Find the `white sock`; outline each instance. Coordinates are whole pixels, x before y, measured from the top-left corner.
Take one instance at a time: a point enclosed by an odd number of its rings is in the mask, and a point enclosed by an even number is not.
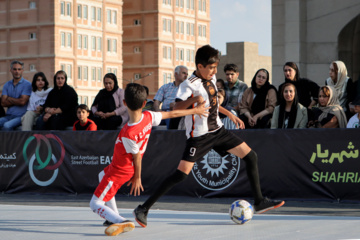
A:
[[[98,214],[101,217],[113,223],[120,223],[126,220],[126,219],[119,215],[118,212],[119,211],[113,211],[113,209],[105,205],[105,202],[101,200],[94,195],[93,196],[90,202],[90,207],[94,213]]]

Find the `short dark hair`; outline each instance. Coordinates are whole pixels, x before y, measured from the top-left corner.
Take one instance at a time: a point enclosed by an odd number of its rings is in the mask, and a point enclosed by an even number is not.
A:
[[[76,111],[79,109],[86,110],[88,112],[90,112],[89,107],[85,104],[81,104],[77,106]]]
[[[229,71],[234,71],[235,73],[238,72],[238,66],[235,64],[226,64],[224,67],[224,72]]]
[[[283,67],[283,71],[285,67],[286,66],[290,67],[295,70],[296,74],[295,75],[295,81],[299,80],[300,78],[300,74],[299,69],[295,62],[286,62]]]
[[[200,64],[205,67],[210,64],[212,64],[220,61],[219,51],[209,45],[204,45],[198,49],[196,53],[195,59],[196,67],[199,63]]]
[[[24,63],[18,60],[13,60],[10,65],[10,69],[12,69],[14,64],[19,64],[23,67],[21,68],[24,68]]]
[[[143,85],[144,89],[145,88],[147,96],[149,95],[149,88],[147,86]]]
[[[217,79],[216,82],[220,82],[222,85],[224,89],[225,86],[225,81],[222,79]]]
[[[34,74],[32,82],[32,88],[33,92],[36,92],[37,90],[36,82],[38,77],[42,77],[42,78],[45,82],[44,90],[48,89],[49,83],[44,73],[43,72],[39,72],[35,74]]]
[[[146,91],[144,87],[142,85],[135,83],[128,83],[125,89],[125,101],[127,105],[127,106],[130,110],[135,111],[142,108],[143,103],[146,101],[147,97]]]

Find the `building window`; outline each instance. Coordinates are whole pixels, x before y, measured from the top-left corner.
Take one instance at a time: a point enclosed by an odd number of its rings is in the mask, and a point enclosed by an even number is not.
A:
[[[102,9],[101,8],[97,8],[97,21],[101,22],[101,14],[102,16],[101,11]]]
[[[29,39],[33,40],[36,39],[36,34],[34,31],[33,33],[29,33]]]
[[[82,66],[78,66],[78,80],[81,80],[82,78]]]
[[[166,83],[167,75],[166,73],[163,73],[163,85],[167,84]]]
[[[31,9],[35,9],[36,7],[36,2],[32,1],[30,1],[29,4],[29,8]]]
[[[79,4],[77,8],[79,9],[77,9],[78,11],[78,18],[82,18],[82,5]]]
[[[67,65],[67,75],[70,80],[72,77],[72,65]]]
[[[93,37],[91,37],[92,47],[92,51],[95,51],[96,49],[96,37],[91,36]]]
[[[88,98],[89,97],[85,96],[83,98],[83,104],[88,105]]]
[[[199,11],[202,11],[202,0],[199,0],[198,3],[198,7]]]
[[[117,39],[113,39],[112,42],[112,49],[115,54],[117,51]]]
[[[97,39],[97,50],[100,51],[102,50],[102,42],[101,44],[102,39],[103,38],[99,37]]]
[[[167,20],[165,19],[163,19],[163,32],[166,32],[167,28]]]
[[[187,9],[190,9],[190,0],[187,0],[187,4],[186,5]]]
[[[135,74],[134,75],[134,80],[138,80],[141,79],[141,74],[137,73]]]
[[[78,49],[81,49],[82,47],[82,35],[79,34],[78,37],[78,44],[77,42],[78,46]]]
[[[64,17],[65,13],[65,2],[61,1],[60,3],[60,7],[61,15],[63,15]]]
[[[186,23],[186,34],[189,35],[190,35],[190,23]]]
[[[111,25],[111,19],[112,21],[111,16],[111,10],[107,10],[107,23],[110,23]]]
[[[206,12],[206,0],[203,0],[203,4],[202,11],[205,12]]]
[[[64,71],[65,71],[65,64],[61,64],[60,67],[61,70]]]
[[[111,40],[109,39],[107,39],[107,51],[110,52],[111,52]]]
[[[167,83],[170,83],[171,81],[171,73],[168,73],[167,76]]]
[[[36,69],[35,64],[30,64],[29,66],[29,70],[32,71],[36,71]]]
[[[186,51],[186,58],[187,62],[190,62],[190,51],[188,48]]]
[[[71,33],[67,33],[67,47],[71,48],[72,44],[72,34]]]
[[[176,21],[176,33],[179,33],[179,21]]]
[[[84,19],[86,19],[87,21],[88,17],[88,7],[89,6],[85,5],[83,7],[83,15]]]
[[[67,2],[69,3],[66,3],[66,14],[67,16],[71,16],[71,3]]]
[[[98,72],[97,77],[98,82],[101,82],[102,76],[102,68],[97,68],[97,74]]]
[[[79,95],[78,98],[78,104],[81,104],[82,102],[82,96]]]
[[[94,21],[96,20],[96,8],[95,7],[91,7],[91,20]]]
[[[141,23],[140,19],[135,19],[134,21],[134,25],[141,25]]]
[[[194,36],[194,32],[195,24],[192,23],[191,26],[191,36]]]
[[[184,8],[184,0],[180,0],[180,7],[183,8]]]
[[[176,7],[179,7],[179,0],[176,0]]]
[[[180,33],[183,34],[184,34],[184,22],[181,22],[180,27]]]
[[[65,33],[63,32],[60,33],[61,37],[61,47],[65,47]]]
[[[182,61],[184,60],[184,49],[180,49],[180,55],[179,53],[180,61]]]
[[[171,0],[163,0],[163,5],[171,6]]]
[[[83,37],[84,41],[84,49],[86,49],[87,51],[88,47],[88,36],[84,35]]]
[[[191,9],[194,10],[195,9],[195,5],[194,1],[196,0],[191,0]]]
[[[86,66],[84,66],[84,75],[83,73],[84,77],[84,81],[87,81],[88,79],[88,67]]]
[[[112,11],[112,23],[116,25],[117,25],[117,11]]]
[[[139,46],[135,46],[137,47],[134,47],[134,53],[140,53],[141,51],[140,47]]]
[[[172,48],[168,46],[163,46],[163,59],[171,60],[171,56]]]
[[[179,48],[176,48],[176,59],[178,62],[179,58]]]
[[[206,37],[206,26],[204,25],[202,26],[203,34],[203,35],[201,36]]]

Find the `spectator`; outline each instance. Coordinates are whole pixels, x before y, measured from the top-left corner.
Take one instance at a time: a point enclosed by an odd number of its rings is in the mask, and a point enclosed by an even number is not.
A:
[[[224,71],[226,75],[226,79],[227,81],[225,85],[226,94],[229,100],[228,101],[227,106],[229,106],[233,108],[238,114],[239,110],[239,103],[241,102],[243,94],[248,87],[247,84],[242,81],[241,82],[238,78],[239,74],[237,65],[233,64],[226,64],[224,67]]]
[[[40,116],[37,120],[36,125],[36,129],[41,130],[64,130],[67,126],[72,126],[76,120],[76,108],[78,105],[78,95],[72,87],[67,84],[67,75],[65,71],[61,70],[55,73],[54,80],[54,88],[50,92],[45,102],[42,106],[44,110],[44,114]]]
[[[271,129],[280,128],[306,128],[308,122],[308,118],[307,109],[302,105],[298,102],[298,98],[295,85],[291,83],[285,83],[281,89],[280,100],[280,104],[275,107],[272,117],[271,122]]]
[[[146,102],[147,100],[147,102],[144,108],[143,107],[143,111],[153,111],[154,109],[153,104],[154,106],[154,102],[150,99],[148,99],[149,94],[149,90],[147,86],[143,85],[144,89],[145,88],[147,96]]]
[[[180,83],[187,79],[188,75],[188,70],[186,66],[185,66],[180,65],[175,68],[174,73],[175,81],[164,85],[158,90],[154,98],[154,109],[155,111],[169,111],[173,110],[173,106],[175,105],[175,97],[179,87]],[[169,120],[170,119],[163,120],[161,124],[159,125],[163,125],[166,124],[169,130],[170,129],[178,129],[179,121],[180,123],[181,118],[176,118]],[[160,109],[160,103],[162,103],[162,105],[161,110]]]
[[[273,112],[276,105],[277,99],[277,93],[275,87],[269,83],[269,72],[265,69],[259,69],[254,76],[251,83],[251,87],[245,90],[244,94],[243,94],[241,103],[239,104],[240,114],[240,118],[245,124],[246,128],[270,128],[270,121]]]
[[[123,102],[124,98],[124,93],[123,89],[119,88],[117,78],[115,74],[111,73],[108,73],[104,76],[103,81],[105,88],[99,91],[99,92],[95,98],[91,109],[94,115],[93,119],[97,126],[99,130],[115,130],[119,127],[121,127],[126,124],[129,120],[129,116],[127,112],[127,109]]]
[[[278,88],[280,92],[284,84],[288,82],[292,83],[295,85],[297,92],[300,105],[301,104],[307,108],[310,109],[317,103],[317,99],[319,90],[319,86],[314,82],[308,79],[304,78],[300,78],[300,74],[299,70],[297,66],[294,62],[286,62],[283,68],[284,73],[285,77],[285,82],[281,84]],[[280,94],[279,97],[280,99]]]
[[[22,131],[31,131],[38,118],[43,111],[43,107],[42,106],[40,106],[44,104],[47,97],[52,88],[49,88],[49,83],[46,77],[43,72],[38,72],[33,76],[32,85],[32,90],[31,94],[25,115],[23,115],[21,119],[22,125]]]
[[[354,104],[354,110],[356,114],[351,117],[347,125],[347,128],[360,128],[360,99],[360,95],[355,98],[355,99],[352,103],[353,106]]]
[[[16,60],[11,62],[10,67],[10,71],[13,77],[13,79],[5,83],[2,91],[1,102],[1,107],[7,107],[6,115],[0,118],[0,129],[7,131],[12,130],[21,125],[21,117],[25,114],[30,95],[31,95],[31,83],[22,77],[24,63]]]
[[[4,108],[0,105],[0,118],[4,116],[5,116],[5,112]]]
[[[357,84],[352,81],[352,79],[347,76],[347,69],[344,63],[338,60],[331,63],[330,65],[330,69],[329,73],[330,77],[325,81],[325,85],[331,86],[336,90],[339,101],[341,106],[346,114],[348,120],[354,112],[354,109],[351,109],[349,105],[355,98],[357,94]]]
[[[78,120],[74,123],[73,127],[73,131],[80,130],[95,131],[97,130],[97,126],[92,120],[88,119],[89,115],[90,115],[90,111],[87,105],[83,104],[79,104],[81,105],[77,106],[76,112]]]
[[[222,88],[218,88],[218,97],[219,105],[225,108],[229,111],[234,115],[237,117],[238,117],[237,113],[232,108],[228,108],[225,106],[223,106],[224,101],[226,98],[226,93],[224,89]],[[219,111],[219,115],[220,119],[223,123],[225,128],[228,129],[238,129],[235,124],[230,118],[223,114],[222,115]]]
[[[347,122],[345,113],[340,105],[336,94],[336,90],[330,86],[324,86],[320,88],[318,99],[319,102],[317,106],[312,109],[312,115],[308,124],[309,127],[316,128],[346,128]]]
[[[232,108],[229,104],[229,98],[225,90],[225,83],[223,79],[217,79],[216,81],[216,85],[219,93],[223,95],[222,103],[220,103],[220,105],[230,111],[236,112],[233,107]],[[219,117],[222,118],[226,117],[226,115],[219,113]],[[236,115],[237,117],[237,114]]]

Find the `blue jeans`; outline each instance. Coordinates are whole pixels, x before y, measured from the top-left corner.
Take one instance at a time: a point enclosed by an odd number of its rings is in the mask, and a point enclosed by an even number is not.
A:
[[[13,130],[17,127],[21,125],[21,116],[10,115],[6,115],[6,116],[0,118],[0,129],[4,131],[8,131]]]

